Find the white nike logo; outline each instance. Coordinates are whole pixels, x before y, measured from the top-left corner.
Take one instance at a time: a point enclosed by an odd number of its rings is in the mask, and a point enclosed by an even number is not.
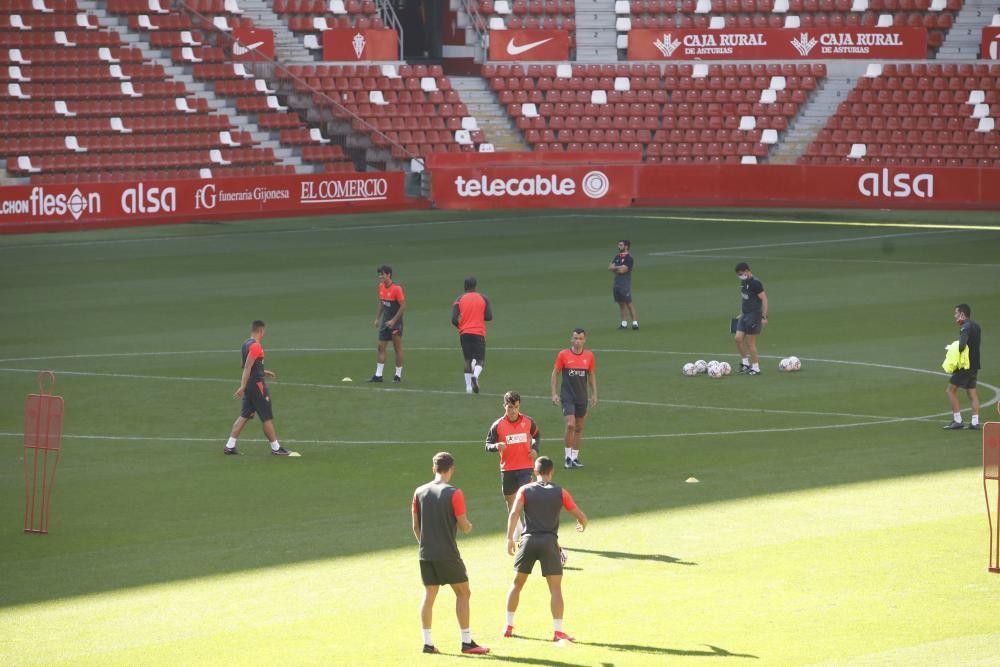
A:
[[[519,46],[514,44],[514,39],[512,38],[507,45],[506,50],[509,55],[518,55],[524,53],[553,39],[554,38],[549,38],[539,41]]]
[[[264,44],[264,41],[260,41],[244,46],[238,42],[234,42],[233,47],[233,52],[237,55],[241,55],[254,50],[258,48]]]

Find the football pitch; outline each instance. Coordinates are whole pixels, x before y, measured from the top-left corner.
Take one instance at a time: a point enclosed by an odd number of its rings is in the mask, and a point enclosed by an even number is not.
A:
[[[987,538],[979,433],[941,431],[949,418],[942,348],[957,337],[952,308],[967,302],[985,334],[979,392],[985,421],[994,420],[1000,383],[1000,227],[995,213],[700,210],[635,209],[626,211],[413,212],[0,237],[0,664],[466,665],[473,661],[532,665],[997,664],[999,575],[987,574]],[[547,398],[552,363],[575,327],[584,327],[596,359],[600,401],[587,423],[579,471],[557,467],[554,482],[568,488],[592,523],[579,535],[564,514],[566,629],[578,642],[553,645],[547,591],[538,569],[524,589],[512,639],[501,638],[510,573],[496,459],[481,444],[508,388],[523,394],[522,410],[540,424],[542,452],[562,461],[562,414]],[[434,640],[444,655],[422,656],[418,606],[422,591],[408,512],[413,489],[431,478],[431,455],[445,449],[457,456],[454,484],[465,491],[473,532],[458,539],[471,578],[473,637],[494,651],[486,657],[461,656],[452,593],[443,588],[435,607]],[[44,368],[57,372],[56,393],[66,397],[65,435],[48,536],[24,535],[23,403]],[[221,452],[239,408],[240,347],[256,317],[268,322],[264,346],[279,440],[302,458],[271,457],[256,419],[242,433],[239,458]],[[684,362],[717,359],[739,366],[728,324],[739,308],[736,262],[748,261],[770,297],[770,321],[759,341],[762,376],[682,377]],[[388,263],[406,292],[404,383],[368,385],[375,361],[376,266]],[[466,395],[451,304],[471,273],[494,307],[481,395]],[[607,266],[621,237],[631,239],[635,265],[633,291],[641,329],[620,331]],[[804,360],[801,373],[779,373],[777,361],[793,354]]]

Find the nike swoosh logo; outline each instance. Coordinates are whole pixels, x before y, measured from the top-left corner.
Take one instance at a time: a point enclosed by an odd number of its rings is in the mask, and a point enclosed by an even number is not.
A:
[[[265,41],[259,41],[245,46],[241,45],[236,41],[233,48],[234,53],[240,54],[248,52],[256,49],[263,45]]]
[[[518,55],[524,53],[553,39],[554,38],[548,38],[543,40],[519,46],[514,44],[514,39],[510,40],[507,45],[506,50],[509,55]]]

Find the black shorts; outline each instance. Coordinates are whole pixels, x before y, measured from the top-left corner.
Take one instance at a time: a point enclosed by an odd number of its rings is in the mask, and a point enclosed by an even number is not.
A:
[[[561,399],[562,403],[563,416],[574,416],[578,418],[586,417],[589,405],[586,402],[582,403],[577,403],[572,400],[568,400],[564,397]]]
[[[482,366],[486,355],[486,344],[485,337],[477,334],[460,334],[460,342],[464,360],[476,360]]]
[[[613,286],[613,298],[616,303],[623,304],[628,304],[632,302],[631,291],[631,287],[623,287]]]
[[[503,496],[510,496],[516,494],[521,487],[532,482],[533,473],[532,469],[520,469],[522,470],[501,471],[502,490]]]
[[[244,393],[241,412],[241,417],[248,419],[252,418],[256,414],[262,422],[273,420],[271,399],[264,381],[255,382],[250,381]]]
[[[379,328],[378,335],[378,341],[392,341],[394,336],[402,337],[403,333],[403,324],[400,320],[394,327],[383,326]]]
[[[463,561],[459,560],[441,560],[429,561],[423,560],[419,561],[422,581],[425,586],[431,586],[463,583],[468,581],[467,571]]]
[[[563,575],[563,568],[560,557],[560,551],[556,536],[549,533],[534,535],[526,534],[521,540],[515,555],[514,566],[518,573],[531,574],[536,561],[541,563],[542,576]]]
[[[748,313],[743,313],[738,319],[736,327],[736,332],[742,332],[747,335],[759,335],[762,329],[762,314],[758,311]]]
[[[977,386],[977,377],[978,371],[966,369],[962,370],[959,370],[953,373],[949,381],[951,385],[966,389],[975,389]]]

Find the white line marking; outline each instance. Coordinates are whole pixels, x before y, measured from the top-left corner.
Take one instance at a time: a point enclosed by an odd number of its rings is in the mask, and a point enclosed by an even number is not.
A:
[[[938,231],[918,232],[876,235],[829,239],[821,239],[802,241],[784,242],[709,248],[671,251],[650,252],[650,256],[665,256],[707,252],[713,252],[731,250],[742,250],[758,248],[767,248],[787,246],[822,245],[893,238],[945,234],[950,232]]]
[[[899,418],[890,416],[818,411],[803,411],[762,408],[745,408],[726,406],[713,406],[616,399],[604,399],[602,403],[638,406],[679,409],[771,414],[860,418],[876,420],[891,420]],[[406,393],[465,396],[467,392],[454,390],[418,389],[403,387],[394,387],[390,388],[357,386],[340,384],[286,382],[276,379],[272,381],[275,386],[298,388],[343,390],[352,391],[365,390],[398,393]],[[216,383],[234,383],[233,378],[219,378],[184,376],[170,376],[124,373],[54,370],[56,374],[75,376],[165,381]],[[0,368],[0,372],[36,374],[44,371],[41,369]],[[525,398],[535,400],[548,401],[548,396],[521,394]],[[483,396],[502,397],[502,394],[482,393]]]
[[[766,256],[754,255],[753,259],[757,261],[786,261],[840,263],[884,264],[927,266],[947,268],[956,267],[966,267],[995,269],[1000,268],[1000,264],[984,263],[937,262],[879,259],[839,258],[833,258],[805,256]],[[708,259],[743,258],[743,253],[721,254],[705,254],[701,251],[696,250],[691,252],[683,251],[676,251],[670,255],[674,257],[684,257]]]

